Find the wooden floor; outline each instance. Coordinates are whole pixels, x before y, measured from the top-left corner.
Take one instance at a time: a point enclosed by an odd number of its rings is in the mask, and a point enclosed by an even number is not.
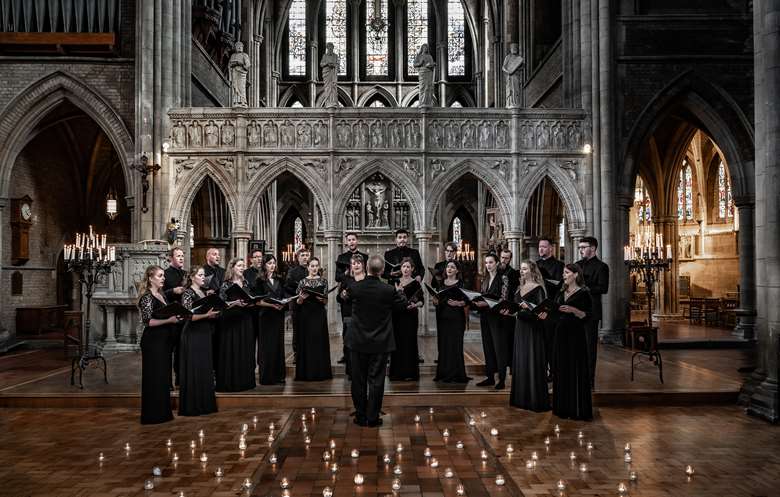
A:
[[[380,429],[362,428],[352,424],[348,408],[318,408],[314,417],[308,409],[234,409],[199,418],[178,418],[164,425],[141,426],[136,409],[4,409],[0,418],[0,495],[12,497],[99,497],[140,496],[145,497],[188,496],[280,496],[282,477],[290,480],[289,496],[322,496],[323,486],[333,487],[335,496],[360,496],[391,495],[392,480],[397,477],[402,487],[397,495],[420,497],[455,496],[458,483],[464,486],[466,496],[618,496],[618,484],[625,483],[631,496],[673,497],[688,496],[729,497],[780,496],[780,427],[745,416],[739,408],[731,406],[599,408],[593,423],[560,420],[547,413],[532,413],[507,407],[465,408],[456,406],[436,407],[433,415],[424,407],[386,407],[385,423]],[[247,450],[238,450],[241,424],[247,423]],[[440,464],[435,469],[423,453],[427,446]],[[624,463],[624,444],[631,443],[632,463]],[[305,416],[310,445],[304,445],[301,416]],[[328,463],[322,461],[330,440],[336,441]],[[540,458],[534,468],[525,468],[534,450]],[[352,481],[357,471],[364,475],[364,483],[357,488]],[[274,441],[268,444],[269,423],[275,423]],[[505,486],[496,486],[496,474],[505,476]],[[557,481],[565,481],[565,493],[557,492]],[[695,473],[687,479],[685,465],[692,465]],[[144,491],[144,480],[150,480],[155,489]],[[629,471],[637,472],[636,483],[628,480]],[[391,455],[391,465],[381,461],[384,453]],[[478,421],[473,428],[466,422],[472,415]],[[350,457],[351,449],[359,449],[359,458]],[[490,427],[499,427],[498,436],[491,436]],[[338,471],[332,474],[330,462],[338,463]],[[515,451],[509,456],[505,447],[511,443]],[[444,474],[448,466],[454,472],[451,479]],[[215,477],[217,467],[223,468],[224,476]],[[269,461],[272,452],[278,457],[275,465]],[[400,466],[401,475],[392,474],[394,466]],[[248,492],[241,487],[247,478],[250,486]],[[416,413],[422,418],[418,425],[412,421]],[[581,463],[587,464],[587,473],[578,470]],[[153,467],[160,467],[160,476],[153,476]],[[555,423],[560,425],[559,437],[554,432]],[[204,452],[208,458],[204,464],[199,459]],[[400,442],[404,452],[395,452]],[[446,427],[451,436],[441,435]],[[543,443],[550,436],[549,448]]]

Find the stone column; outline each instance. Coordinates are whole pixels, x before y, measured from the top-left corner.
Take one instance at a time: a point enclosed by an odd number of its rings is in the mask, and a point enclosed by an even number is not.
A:
[[[2,267],[6,260],[5,255],[5,244],[4,235],[7,231],[4,229],[0,229],[0,281],[3,281],[3,271]],[[4,226],[6,226],[6,217],[7,213],[5,208],[9,199],[0,196],[0,222]],[[5,343],[10,337],[10,333],[4,325],[1,313],[0,316],[0,344]]]
[[[504,231],[504,237],[507,242],[508,246],[511,251],[513,255],[513,259],[512,263],[515,268],[518,268],[522,258],[522,252],[521,254],[523,232],[519,231]]]
[[[416,239],[418,243],[418,249],[423,265],[426,269],[431,266],[431,257],[429,253],[429,247],[433,232],[428,230],[416,230],[414,233]],[[429,334],[429,312],[422,312],[422,318],[420,321],[420,329],[423,335]],[[428,297],[427,292],[424,292],[424,304],[422,309],[428,309]]]
[[[658,315],[659,319],[670,317],[679,317],[679,304],[678,285],[677,285],[679,270],[678,256],[674,256],[677,250],[677,216],[658,216],[654,217],[655,233],[663,235],[664,245],[671,245],[673,261],[669,270],[662,273],[663,278],[659,283],[657,290],[657,296],[654,315]],[[665,246],[663,249],[665,254]]]
[[[582,237],[586,236],[586,228],[569,228],[569,237],[571,241],[571,246],[570,250],[567,250],[565,255],[564,262],[567,263],[572,263],[575,261],[579,260],[578,245]]]
[[[780,97],[780,33],[777,26],[780,15],[780,3],[771,1],[759,0],[753,3],[754,23],[754,54],[755,66],[754,83],[756,159],[755,163],[757,300],[756,335],[758,346],[759,363],[756,376],[760,381],[750,397],[748,412],[774,422],[780,421],[780,396],[778,392],[778,338],[780,334],[780,233]],[[741,224],[747,224],[741,219]]]
[[[341,238],[341,233],[336,230],[325,230],[324,237],[327,244],[327,260],[320,262],[330,270],[326,274],[331,286],[335,284],[335,274],[336,268],[335,263],[339,249],[338,245]],[[336,297],[334,293],[329,296],[327,306],[328,323],[331,334],[338,335],[339,327],[338,322],[339,322]]]
[[[756,302],[756,270],[755,259],[756,247],[755,242],[754,209],[755,199],[751,196],[738,196],[733,199],[738,212],[739,219],[738,246],[740,276],[739,307],[736,311],[737,321],[734,332],[737,337],[747,340],[755,340]]]
[[[234,257],[242,259],[246,261],[248,248],[248,244],[253,232],[241,229],[237,229],[232,232],[233,249]]]

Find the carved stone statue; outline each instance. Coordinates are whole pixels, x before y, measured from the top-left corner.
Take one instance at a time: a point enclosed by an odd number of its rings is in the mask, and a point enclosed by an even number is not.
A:
[[[434,104],[434,72],[436,65],[434,60],[429,51],[428,44],[423,44],[420,48],[414,60],[413,66],[418,70],[418,79],[419,107],[432,107]]]
[[[372,227],[376,228],[389,226],[387,211],[389,207],[386,200],[387,185],[380,181],[370,181],[365,184],[367,196],[366,207],[367,227]]]
[[[338,78],[339,58],[334,52],[334,47],[333,43],[326,43],[326,52],[322,57],[320,64],[322,74],[323,86],[322,101],[324,107],[338,107],[338,92],[337,88]]]
[[[235,51],[231,56],[229,60],[232,102],[232,107],[248,107],[246,91],[247,85],[247,78],[248,70],[251,65],[249,55],[243,52],[243,43],[237,42],[235,45]]]
[[[519,54],[519,45],[513,42],[510,46],[510,53],[505,56],[502,67],[502,71],[505,75],[506,99],[506,108],[521,107],[522,97],[521,68],[525,60]]]
[[[213,121],[209,121],[205,128],[205,142],[206,146],[211,147],[218,146],[219,142],[218,131],[217,127]]]

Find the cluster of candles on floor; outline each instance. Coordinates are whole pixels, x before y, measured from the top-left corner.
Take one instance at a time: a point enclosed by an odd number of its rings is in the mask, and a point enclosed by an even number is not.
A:
[[[398,462],[406,448],[399,442],[395,447],[396,465],[390,453],[385,453],[381,459],[389,470],[392,464],[393,479],[390,488],[395,495],[402,489],[401,478],[404,469]],[[323,461],[332,474],[334,481],[340,469],[336,459],[337,442],[332,438],[321,455]],[[630,468],[633,460],[631,443],[626,443],[623,448],[623,460],[629,470],[628,478],[631,483],[637,483],[638,473]],[[239,436],[239,449],[243,459],[247,446],[246,437],[250,427],[246,423],[241,425]],[[423,454],[428,465],[433,469],[439,468],[439,462],[430,447],[425,447]],[[311,443],[306,414],[301,414],[301,432],[304,436],[304,445],[308,449]],[[535,470],[540,461],[539,451],[532,451],[529,459],[525,461],[525,467],[529,470]],[[193,439],[189,444],[194,460],[196,449],[204,444],[205,433],[202,429],[197,433],[199,442]],[[290,497],[292,484],[287,477],[282,477],[279,481],[283,497]],[[579,446],[585,446],[589,456],[595,448],[591,441],[584,442],[584,431],[578,431],[577,438]],[[268,426],[268,444],[271,448],[276,438],[276,425],[271,421]],[[352,481],[357,488],[366,483],[366,476],[356,471]],[[559,479],[555,486],[561,496],[565,495],[567,484],[565,480]],[[244,478],[240,489],[250,492],[254,485],[250,478]],[[617,487],[617,491],[620,496],[628,495],[628,487],[625,482],[620,482]],[[494,483],[500,488],[506,484],[506,478],[500,473],[495,475]],[[198,458],[204,471],[208,462],[208,455],[202,450]],[[271,451],[267,460],[275,469],[278,459],[276,452]],[[455,474],[452,468],[446,467],[442,473],[445,479],[454,479]],[[506,457],[511,459],[515,452],[513,444],[507,443],[505,447]],[[543,441],[546,452],[550,452],[553,437],[546,435]],[[685,467],[686,480],[691,481],[695,471],[690,464]],[[225,470],[219,465],[214,472],[218,482],[225,476]],[[446,427],[440,432],[446,444],[453,432]],[[354,447],[350,452],[351,459],[356,463],[360,456],[360,450]],[[323,497],[333,497],[334,489],[326,485],[322,491]],[[465,495],[465,486],[459,482],[456,487],[456,493],[459,497]],[[586,462],[580,462],[578,467],[580,473],[584,474],[590,471]],[[161,477],[163,472],[159,466],[154,466],[151,474],[156,478]],[[481,449],[480,458],[484,463],[491,457],[486,449]],[[572,466],[576,467],[577,455],[576,451],[570,451],[569,456]],[[145,480],[144,489],[149,491],[154,489],[154,480]],[[171,457],[173,467],[175,470],[180,457],[174,451]],[[469,416],[467,423],[473,429],[477,424],[477,417]],[[169,454],[172,452],[173,442],[169,437],[164,444]],[[560,438],[561,428],[557,423],[553,429],[555,439]],[[415,414],[413,418],[414,425],[419,425],[422,421],[420,414]],[[498,429],[492,426],[489,430],[491,437],[498,437]],[[131,446],[128,441],[124,446],[125,455],[130,456]],[[457,440],[455,445],[457,449],[462,449],[466,446],[462,440]],[[101,466],[106,460],[104,453],[100,451],[98,459]],[[312,421],[316,420],[317,411],[314,407],[310,411]],[[488,417],[486,411],[481,411],[479,417],[484,420]],[[258,419],[255,415],[252,420],[255,429],[257,425]],[[434,408],[429,408],[428,412],[432,417],[435,412]],[[184,491],[180,491],[177,497],[186,497]]]

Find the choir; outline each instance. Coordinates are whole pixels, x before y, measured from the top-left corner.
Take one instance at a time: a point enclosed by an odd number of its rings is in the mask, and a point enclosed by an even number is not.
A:
[[[297,264],[289,269],[283,282],[274,256],[254,250],[248,270],[243,259],[232,259],[224,270],[219,265],[219,251],[209,249],[205,265],[186,272],[183,268],[184,250],[175,246],[170,252],[171,266],[164,271],[158,266],[147,267],[140,287],[138,305],[144,330],[141,340],[142,360],[142,423],[161,423],[173,419],[170,397],[174,384],[179,386],[179,416],[195,416],[217,412],[216,392],[236,392],[254,389],[258,378],[261,385],[285,384],[286,376],[284,338],[286,314],[289,309],[294,330],[295,381],[321,381],[333,378],[326,304],[332,290],[341,306],[347,375],[351,375],[349,350],[352,304],[349,291],[366,277],[367,256],[358,250],[356,233],[347,233],[347,251],[337,258],[336,285],[330,289],[319,260],[304,248],[296,254]],[[561,418],[592,420],[592,390],[595,367],[592,331],[597,326],[601,308],[596,296],[606,292],[609,268],[595,257],[596,239],[583,238],[580,247],[584,259],[576,264],[565,265],[552,257],[549,238],[539,242],[539,261],[523,260],[518,269],[511,268],[511,251],[484,256],[484,276],[479,293],[464,288],[455,254],[456,244],[445,244],[445,259],[432,268],[430,285],[421,282],[425,273],[418,251],[407,246],[408,233],[401,229],[396,235],[397,246],[384,254],[384,276],[404,298],[404,307],[392,311],[392,337],[396,347],[388,357],[390,381],[419,381],[420,375],[417,335],[419,310],[424,304],[423,286],[428,290],[435,312],[437,339],[436,382],[468,384],[464,355],[464,339],[469,310],[479,313],[487,377],[476,385],[505,389],[507,368],[512,376],[509,405],[538,412],[551,410]],[[551,381],[553,394],[551,403],[548,385]]]

